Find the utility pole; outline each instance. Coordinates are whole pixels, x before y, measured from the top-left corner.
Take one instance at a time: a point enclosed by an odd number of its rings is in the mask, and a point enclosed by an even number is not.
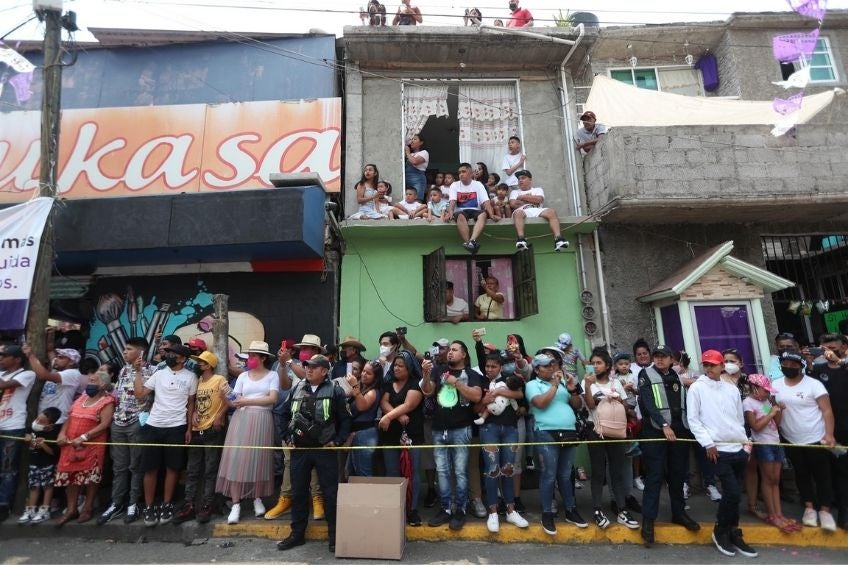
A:
[[[61,44],[62,17],[61,2],[41,2],[35,0],[34,5],[40,18],[44,21],[46,29],[43,45],[43,85],[41,122],[39,196],[55,198],[57,194],[61,100],[62,65]],[[38,357],[44,359],[46,355],[46,345],[45,330],[48,322],[50,281],[53,267],[54,247],[53,210],[46,222],[41,240],[32,287],[26,325],[26,340]]]

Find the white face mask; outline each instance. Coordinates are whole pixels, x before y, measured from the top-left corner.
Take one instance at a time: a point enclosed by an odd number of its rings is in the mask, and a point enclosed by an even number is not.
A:
[[[36,420],[34,421],[33,421],[31,425],[31,429],[35,432],[40,432],[44,431],[45,427]]]
[[[386,357],[391,354],[393,350],[393,346],[387,346],[381,345],[379,349],[380,356],[382,357]]]
[[[728,375],[734,375],[740,372],[741,368],[738,364],[730,362],[731,363],[725,363],[724,367],[725,371]]]

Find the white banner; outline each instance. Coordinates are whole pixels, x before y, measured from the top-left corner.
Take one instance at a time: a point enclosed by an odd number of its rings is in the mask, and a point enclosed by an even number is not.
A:
[[[38,197],[26,203],[0,210],[0,330],[21,330],[25,328],[31,290],[42,234],[54,200],[46,197]]]

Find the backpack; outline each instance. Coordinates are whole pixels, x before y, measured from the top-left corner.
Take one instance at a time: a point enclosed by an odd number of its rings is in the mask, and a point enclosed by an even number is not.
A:
[[[605,397],[596,405],[595,420],[595,431],[601,438],[612,439],[623,439],[627,437],[627,417],[625,408],[619,401]]]

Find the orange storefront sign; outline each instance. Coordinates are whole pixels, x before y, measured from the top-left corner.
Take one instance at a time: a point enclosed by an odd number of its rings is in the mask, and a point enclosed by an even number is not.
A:
[[[337,97],[304,101],[267,101],[212,105],[183,105],[65,110],[62,115],[58,188],[62,198],[120,197],[270,187],[269,174],[277,172],[318,172],[331,192],[340,190],[341,102]],[[12,112],[0,115],[0,203],[27,200],[37,188],[40,154],[40,112]]]

